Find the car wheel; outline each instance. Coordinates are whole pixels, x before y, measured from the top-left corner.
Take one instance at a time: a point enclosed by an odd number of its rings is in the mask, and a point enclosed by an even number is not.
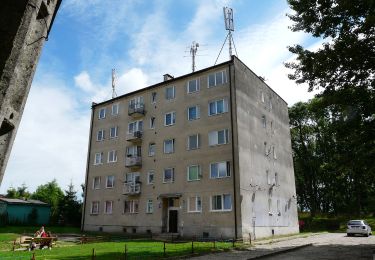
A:
[[[348,233],[347,232],[347,236],[350,237],[353,235]]]
[[[367,233],[366,232],[365,237],[368,237],[369,235],[369,233]]]

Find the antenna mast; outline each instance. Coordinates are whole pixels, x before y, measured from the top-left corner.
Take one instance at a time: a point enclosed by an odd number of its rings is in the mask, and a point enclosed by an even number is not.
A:
[[[118,97],[117,96],[117,94],[115,89],[116,85],[116,70],[114,69],[112,69],[112,98]]]
[[[232,40],[233,42],[232,35],[232,31],[234,31],[233,13],[233,9],[228,7],[223,7],[224,18],[225,28],[228,32],[229,53],[229,57],[231,60],[232,52]]]
[[[196,55],[199,45],[199,43],[198,43],[194,41],[193,41],[191,46],[190,49],[190,54],[192,58],[192,72],[196,71],[195,70],[195,59]]]

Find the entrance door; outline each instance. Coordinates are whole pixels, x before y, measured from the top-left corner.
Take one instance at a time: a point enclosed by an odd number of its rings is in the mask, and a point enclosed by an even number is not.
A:
[[[176,210],[169,210],[169,233],[177,233],[178,214],[177,212],[179,211]]]

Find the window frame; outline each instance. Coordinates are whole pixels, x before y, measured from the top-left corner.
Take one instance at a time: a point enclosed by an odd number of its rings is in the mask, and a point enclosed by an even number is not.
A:
[[[188,107],[187,112],[187,117],[188,121],[192,121],[200,119],[200,107],[197,105],[193,106]],[[190,110],[191,108],[195,108],[196,109],[195,118],[190,118]]]
[[[209,173],[210,179],[217,179],[230,178],[231,176],[230,162],[228,161],[222,161],[218,162],[213,162],[209,164]],[[220,176],[220,172],[219,165],[225,163],[226,169],[226,175],[224,176]],[[213,164],[217,164],[217,177],[216,177],[212,175],[212,166]]]
[[[98,201],[93,201],[91,202],[90,215],[99,215],[100,211],[100,202]],[[96,208],[97,209],[94,213],[94,208]],[[94,207],[94,203],[97,206],[95,207]]]
[[[175,86],[169,86],[165,88],[165,97],[167,101],[170,101],[175,99],[176,97],[176,95]],[[168,90],[171,89],[172,89],[172,97],[169,97],[168,94]]]
[[[164,126],[173,126],[176,122],[176,112],[174,111],[169,112],[165,113],[164,118]],[[169,124],[167,124],[167,115],[171,115],[171,123]]]
[[[141,119],[142,120],[138,120],[132,121],[128,123],[127,134],[132,134],[136,132],[143,132],[143,120]],[[130,130],[130,125],[132,125],[132,133]]]
[[[151,199],[147,199],[146,204],[146,214],[150,214],[154,213],[153,200]],[[151,204],[151,208],[150,206]]]
[[[100,108],[98,112],[98,118],[99,120],[107,118],[106,117],[106,108],[104,107],[105,108]],[[103,115],[102,113],[103,111]]]
[[[119,113],[119,103],[114,103],[113,105],[112,103],[111,111],[111,115],[113,116],[117,116]],[[116,110],[113,109],[116,107]]]
[[[106,177],[106,184],[105,188],[108,189],[113,189],[115,185],[115,176],[113,175],[109,175],[107,176]],[[112,178],[111,185],[112,186],[108,186],[110,178],[111,180]]]
[[[124,206],[123,210],[123,214],[138,214],[139,212],[139,200],[132,199],[130,200],[124,200],[123,206]],[[126,210],[125,204],[126,206],[126,202],[129,202],[129,212],[124,211]],[[134,206],[137,205],[137,207]]]
[[[151,129],[155,129],[155,125],[156,117],[152,116],[150,118],[150,124],[149,128]]]
[[[110,127],[110,132],[109,130],[110,133],[110,137],[109,135],[110,139],[114,139],[118,138],[118,126],[112,126],[114,127]],[[114,131],[115,135],[113,137],[112,134],[112,129],[116,129]]]
[[[192,94],[200,91],[200,79],[198,78],[194,78],[196,79],[192,79],[188,81],[186,86],[187,88],[187,94]],[[195,81],[195,83],[196,89],[194,91],[190,91],[190,82],[192,82]]]
[[[155,142],[150,142],[148,148],[148,156],[150,157],[154,157],[156,152],[156,149],[155,151],[156,146]],[[150,148],[153,147],[153,150]]]
[[[223,85],[228,83],[228,80],[226,71],[225,69],[223,70],[210,73],[207,77],[207,88],[211,88]],[[210,85],[210,76],[211,76],[214,75],[214,80],[215,78],[214,85]],[[220,84],[219,85],[217,76],[220,72],[222,79],[222,83]]]
[[[173,138],[169,139],[165,139],[163,143],[163,150],[164,154],[170,154],[175,153],[175,139]],[[171,141],[172,149],[172,151],[170,152],[166,152],[166,143],[167,141]]]
[[[218,194],[210,196],[210,211],[213,212],[228,212],[232,211],[233,207],[232,196],[231,194]],[[213,209],[213,201],[214,197],[218,197],[219,195],[221,198],[221,209]],[[230,200],[230,209],[225,209],[225,196],[229,196]]]
[[[152,185],[155,184],[155,171],[153,170],[151,170],[147,172],[147,183],[148,185]],[[152,178],[152,182],[150,182],[150,176],[154,176]]]
[[[187,181],[189,182],[200,181],[202,176],[201,172],[201,168],[199,164],[191,164],[193,165],[188,165],[187,168]],[[197,178],[195,179],[190,179],[190,168],[192,167],[197,167]]]
[[[117,162],[118,157],[117,154],[117,150],[111,150],[107,152],[109,153],[108,154],[107,163],[113,163]],[[110,161],[111,157],[113,157],[112,160],[111,159]],[[113,156],[110,155],[112,154]]]
[[[97,152],[99,153],[95,153],[94,160],[94,165],[102,165],[103,163],[103,154],[104,156],[103,152]],[[98,158],[97,157],[99,154],[99,163],[97,160]]]
[[[156,104],[157,98],[157,92],[151,92],[151,104]]]
[[[208,145],[211,147],[223,145],[229,144],[229,129],[220,129],[222,130],[218,130],[210,131],[208,134]],[[220,140],[219,135],[220,132],[223,132],[224,138],[224,143],[219,143]],[[216,141],[213,143],[211,143],[212,140]],[[215,135],[212,137],[210,136]]]
[[[99,190],[101,185],[101,176],[96,176],[93,178],[92,189],[95,190]],[[98,187],[96,187],[96,180],[98,180]]]
[[[170,167],[168,168],[164,168],[163,171],[163,183],[174,183],[175,179],[175,171],[174,167]],[[171,174],[171,179],[170,181],[166,181],[165,176],[165,174],[167,170],[171,170],[172,171],[171,173],[172,175]]]
[[[104,214],[108,215],[112,215],[113,211],[113,201],[108,200],[110,201],[105,201],[104,206]],[[110,202],[110,212],[108,212],[108,210],[107,203]]]
[[[97,131],[96,140],[96,141],[100,142],[105,140],[105,131],[104,129],[100,129]],[[100,139],[99,136],[101,136],[101,137]],[[101,135],[100,134],[101,132]]]
[[[217,99],[215,100],[209,101],[208,106],[208,116],[214,116],[223,114],[228,113],[229,109],[229,105],[228,100],[225,96],[224,98]],[[223,110],[222,112],[218,112],[218,103],[222,101],[223,103]],[[211,104],[214,103],[215,105],[215,112],[213,113],[211,113]]]
[[[200,149],[201,144],[200,135],[201,134],[192,134],[194,135],[189,135],[187,139],[187,150],[195,150]],[[196,148],[192,148],[190,145],[190,139],[191,137],[195,137],[196,139],[197,146]]]
[[[190,213],[201,213],[202,211],[202,200],[201,196],[197,195],[193,196],[189,196],[188,199],[187,212]],[[190,210],[191,200],[191,198],[194,198],[195,210]],[[198,206],[198,199],[200,202],[200,209]]]

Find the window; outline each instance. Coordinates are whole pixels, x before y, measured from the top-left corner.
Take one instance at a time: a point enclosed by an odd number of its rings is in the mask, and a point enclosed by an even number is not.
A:
[[[188,136],[188,150],[192,150],[199,149],[200,147],[200,136],[199,134],[196,134]]]
[[[262,124],[263,128],[266,128],[266,118],[264,114],[262,117]]]
[[[155,154],[155,143],[150,143],[149,146],[148,155],[150,156],[154,156]]]
[[[210,164],[210,178],[221,178],[230,177],[230,163],[228,162],[216,162]]]
[[[117,151],[115,150],[111,150],[113,151],[109,151],[108,154],[108,163],[117,162]]]
[[[140,179],[140,173],[138,172],[130,172],[132,173],[127,173],[125,176],[125,183],[131,184],[135,184],[139,183]]]
[[[200,118],[200,111],[199,106],[192,106],[194,107],[189,107],[188,110],[188,120],[195,120]]]
[[[149,171],[147,175],[147,184],[154,184],[154,171]]]
[[[140,212],[139,211],[139,204],[138,200],[125,200],[124,203],[124,213],[128,213],[132,214]]]
[[[113,188],[114,186],[114,176],[107,176],[106,179],[106,188]]]
[[[199,87],[200,83],[199,85],[199,79],[196,79],[188,81],[187,88],[187,93],[191,93],[199,91],[200,85]]]
[[[201,174],[200,170],[200,166],[198,165],[190,165],[189,167],[188,165],[187,172],[187,177],[188,181],[193,181],[200,180]]]
[[[105,206],[104,210],[105,214],[112,214],[113,202],[114,201],[105,201]]]
[[[272,200],[270,197],[268,200],[268,203],[269,215],[272,215]]]
[[[91,204],[91,214],[99,214],[99,201],[93,201]]]
[[[212,146],[226,144],[229,142],[228,133],[228,129],[226,129],[222,130],[209,132],[209,136],[208,134],[209,140],[209,145]]]
[[[175,124],[176,115],[175,112],[168,112],[170,113],[166,113],[165,116],[165,126],[170,126]]]
[[[118,115],[119,111],[119,104],[117,103],[115,104],[113,104],[112,107],[111,112],[112,110],[112,115]]]
[[[136,97],[130,100],[129,101],[129,108],[134,109],[139,109],[144,107],[144,101],[142,96],[138,97]]]
[[[100,177],[94,177],[93,182],[93,187],[91,188],[96,189],[100,189],[100,185],[101,179]]]
[[[95,153],[95,160],[94,165],[98,165],[103,164],[103,152],[99,153]]]
[[[171,100],[175,98],[175,87],[173,86],[169,87],[167,87],[166,90],[166,98],[167,100]]]
[[[147,201],[146,209],[146,213],[153,213],[153,200],[149,199]]]
[[[98,131],[97,134],[97,141],[101,141],[105,139],[105,130],[102,129]]]
[[[266,172],[267,184],[270,185],[271,183],[271,177],[269,173],[269,170],[266,170]]]
[[[222,195],[218,195],[212,196],[211,205],[211,210],[214,211],[230,211],[232,208],[231,194],[224,194]]]
[[[156,103],[157,92],[156,94],[156,92],[152,92],[151,95],[151,103],[154,103],[152,104]]]
[[[227,112],[228,112],[228,103],[226,99],[219,99],[221,100],[216,100],[209,103],[209,116],[211,116],[221,114]]]
[[[141,146],[130,146],[126,148],[126,156],[128,157],[132,157],[141,156]]]
[[[275,176],[274,182],[276,186],[280,186],[279,185],[278,173],[276,171]]]
[[[225,71],[221,71],[209,75],[208,78],[208,88],[220,85],[227,83],[226,74],[226,72]]]
[[[143,121],[141,120],[137,121],[135,121],[128,124],[128,134],[132,134],[139,131],[140,132],[144,131],[143,130]]]
[[[170,183],[174,182],[174,168],[166,168],[168,169],[164,169],[163,179],[163,183]]]
[[[275,148],[276,147],[272,146],[273,153],[273,157],[276,161],[277,157],[276,152],[275,149]]]
[[[262,91],[261,94],[261,100],[263,104],[265,101],[264,97],[264,93]]]
[[[202,210],[202,208],[201,197],[197,196],[193,196],[188,198],[188,212],[201,212]]]
[[[155,127],[155,117],[151,117],[150,120],[150,129],[154,129]]]
[[[111,127],[110,130],[110,137],[111,139],[119,137],[118,136],[118,128],[116,125],[115,127]]]
[[[106,108],[101,108],[99,111],[99,119],[104,119],[106,115]]]
[[[164,143],[164,152],[165,154],[174,153],[174,141],[175,143],[174,139],[167,139],[169,140],[165,140]]]

